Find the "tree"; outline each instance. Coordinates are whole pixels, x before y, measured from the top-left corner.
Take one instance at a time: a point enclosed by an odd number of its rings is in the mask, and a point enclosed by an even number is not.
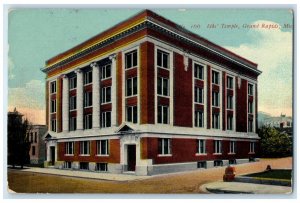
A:
[[[263,157],[282,157],[291,156],[292,154],[292,140],[291,138],[287,133],[281,132],[274,128],[269,126],[263,126],[259,129],[258,130],[258,134],[261,139],[260,143],[261,155]]]
[[[26,133],[32,129],[31,125],[27,119],[23,120],[22,117],[23,115],[16,111],[16,109],[15,108],[14,112],[9,112],[8,115],[8,164],[11,164],[14,169],[16,165],[20,165],[22,169],[24,165],[25,164],[29,163],[29,157],[30,143]]]

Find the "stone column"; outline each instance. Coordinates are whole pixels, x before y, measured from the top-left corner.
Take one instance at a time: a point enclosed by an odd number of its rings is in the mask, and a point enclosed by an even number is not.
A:
[[[67,76],[65,75],[62,76],[63,80],[63,84],[62,97],[62,114],[63,128],[63,132],[68,132],[69,130],[69,80]]]
[[[93,68],[93,89],[92,96],[93,108],[93,112],[92,125],[93,129],[100,129],[100,72],[98,64],[95,62],[94,62],[89,65]]]
[[[81,70],[79,69],[78,69],[75,71],[77,75],[77,95],[76,99],[77,105],[77,130],[83,130],[83,74]]]
[[[117,78],[116,71],[116,54],[113,54],[109,56],[109,60],[110,59],[112,63],[111,64],[112,81],[111,92],[111,100],[112,104],[111,121],[111,126],[113,127],[117,126],[117,111],[116,113],[117,105],[117,97],[116,93],[117,93],[116,89],[117,85],[116,76]]]

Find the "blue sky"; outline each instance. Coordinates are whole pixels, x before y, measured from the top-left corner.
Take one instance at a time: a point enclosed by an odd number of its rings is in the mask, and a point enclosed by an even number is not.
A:
[[[259,69],[264,72],[259,78],[259,110],[275,115],[282,113],[292,115],[292,28],[284,28],[284,24],[293,24],[293,13],[287,9],[188,9],[151,9],[155,12],[177,23],[207,39],[259,64]],[[43,124],[45,120],[45,96],[44,91],[45,75],[40,70],[44,65],[46,60],[82,42],[140,11],[142,9],[17,9],[9,12],[8,27],[9,54],[8,59],[8,81],[9,93],[8,102],[10,111],[15,106],[35,123]],[[267,25],[279,25],[278,29],[267,29],[263,28],[255,29],[243,28],[243,26],[252,24]],[[222,28],[222,24],[226,25],[237,24],[239,29]],[[217,28],[207,28],[207,24],[216,24]]]

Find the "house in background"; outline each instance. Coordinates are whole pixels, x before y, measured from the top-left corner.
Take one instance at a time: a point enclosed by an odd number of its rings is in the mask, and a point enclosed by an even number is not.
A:
[[[278,128],[292,128],[293,122],[293,121],[292,117],[284,115],[284,114],[279,115],[281,116],[275,117],[271,117],[264,119],[263,123],[266,127],[267,126]]]
[[[45,145],[44,136],[47,131],[47,129],[46,125],[32,125],[30,130],[27,134],[27,137],[30,143],[31,143],[30,148],[29,154],[30,156],[30,164],[43,164],[45,160]]]
[[[53,165],[58,168],[116,173],[133,173],[137,175],[150,175],[248,162],[256,158],[260,139],[256,133],[257,125],[257,78],[260,73],[256,64],[209,41],[185,29],[173,22],[149,10],[145,10],[71,49],[48,60],[42,70],[46,75],[46,117],[48,128],[46,139],[47,159],[44,166]]]

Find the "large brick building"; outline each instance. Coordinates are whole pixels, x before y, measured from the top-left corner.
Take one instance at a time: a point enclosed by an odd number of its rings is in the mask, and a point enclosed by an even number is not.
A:
[[[48,60],[43,71],[47,74],[46,89],[47,117],[48,133],[46,137],[47,151],[46,165],[53,165],[59,168],[104,171],[115,173],[134,172],[138,175],[147,175],[247,162],[256,158],[258,146],[258,136],[256,132],[257,120],[257,78],[260,73],[256,64],[209,41],[148,10],[145,10],[71,49]]]

